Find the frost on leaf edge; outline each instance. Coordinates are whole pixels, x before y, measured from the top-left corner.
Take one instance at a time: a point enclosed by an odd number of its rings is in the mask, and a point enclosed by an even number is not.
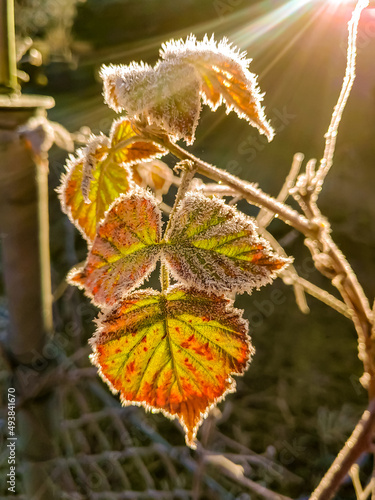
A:
[[[242,376],[246,373],[255,353],[255,349],[252,343],[249,333],[249,321],[243,317],[243,310],[234,307],[234,301],[226,296],[204,291],[178,283],[169,287],[163,294],[167,295],[177,290],[192,294],[204,295],[208,297],[216,296],[215,297],[223,300],[223,309],[226,313],[237,316],[238,323],[244,330],[244,336],[248,351],[248,356],[242,370],[238,372],[230,372],[228,375],[228,386],[221,396],[217,397],[206,409],[203,413],[201,411],[199,420],[192,430],[191,439],[188,439],[189,430],[182,419],[176,414],[172,414],[165,410],[143,402],[128,400],[121,395],[121,389],[116,389],[103,372],[100,364],[98,361],[98,353],[95,346],[104,343],[99,341],[103,330],[102,321],[105,317],[109,316],[114,309],[119,306],[118,302],[111,307],[104,309],[94,321],[98,327],[88,342],[93,350],[89,357],[92,364],[97,367],[99,376],[106,383],[113,395],[118,395],[120,392],[120,401],[123,407],[132,406],[143,407],[146,411],[154,413],[160,413],[167,418],[171,420],[178,420],[185,434],[185,443],[192,449],[196,449],[196,436],[199,429],[211,410],[224,400],[227,395],[236,392],[237,381],[231,376]],[[151,288],[134,291],[130,293],[122,300],[131,299],[133,295],[139,297],[146,296],[158,296],[162,293]]]
[[[161,257],[162,261],[166,266],[175,280],[189,287],[194,287],[198,290],[206,290],[211,293],[216,294],[222,293],[225,294],[232,293],[241,294],[247,292],[250,296],[254,289],[258,291],[261,287],[272,283],[287,266],[295,260],[291,257],[285,257],[277,254],[268,241],[260,235],[255,219],[240,212],[233,206],[229,206],[223,199],[215,196],[212,199],[202,193],[195,191],[190,191],[185,196],[183,200],[177,205],[175,215],[168,232],[167,241],[172,238],[173,229],[178,223],[178,216],[179,212],[186,210],[186,202],[194,206],[195,200],[200,199],[214,203],[220,206],[225,213],[231,212],[234,218],[237,222],[250,225],[254,234],[254,240],[259,242],[263,247],[263,251],[269,255],[270,261],[275,260],[284,262],[284,266],[279,269],[269,271],[267,276],[261,276],[259,285],[251,285],[251,283],[235,286],[229,289],[225,289],[218,287],[212,287],[205,285],[201,287],[196,283],[192,283],[186,280],[179,274],[175,270],[168,262],[163,247]],[[232,234],[229,229],[228,234]],[[223,258],[228,258],[224,254]]]
[[[90,291],[84,284],[74,281],[74,277],[81,273],[84,269],[89,259],[91,250],[94,245],[95,241],[98,235],[95,238],[88,246],[88,254],[83,264],[73,266],[66,276],[66,280],[69,285],[74,286],[83,291],[85,296],[89,298],[92,303],[97,307],[103,310],[114,307],[118,302],[125,299],[129,294],[133,292],[139,287],[148,279],[155,268],[159,259],[159,253],[155,258],[155,263],[143,277],[135,281],[130,289],[120,297],[115,297],[114,304],[109,304],[101,302],[95,299],[93,295]],[[129,192],[120,194],[112,203],[108,208],[100,222],[97,226],[97,234],[100,227],[101,226],[106,223],[107,216],[113,206],[127,198],[129,198],[135,195],[139,195],[154,203],[154,207],[158,214],[159,223],[158,228],[159,238],[161,238],[163,221],[162,223],[161,211],[158,206],[158,201],[150,190],[135,185]]]

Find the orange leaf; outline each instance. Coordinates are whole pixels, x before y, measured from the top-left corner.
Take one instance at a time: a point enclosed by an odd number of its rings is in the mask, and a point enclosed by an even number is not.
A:
[[[173,181],[173,172],[165,163],[159,160],[155,160],[151,161],[138,163],[132,167],[133,179],[140,187],[150,187],[157,197],[167,193]]]
[[[143,140],[134,133],[129,120],[122,118],[113,123],[109,139],[103,135],[91,137],[86,147],[78,150],[76,158],[71,157],[67,165],[67,172],[63,178],[59,191],[63,211],[68,214],[71,220],[82,233],[85,238],[90,242],[95,238],[97,227],[109,207],[120,194],[125,193],[130,189],[132,178],[130,171],[126,166],[132,165],[161,156],[166,153],[164,149],[154,143]]]
[[[84,289],[87,295],[97,304],[112,305],[130,291],[140,285],[154,268],[159,255],[158,243],[160,239],[161,227],[161,214],[152,195],[145,191],[136,189],[125,195],[121,195],[112,205],[98,228],[97,235],[89,252],[85,265],[81,268],[73,269],[68,276],[68,281],[72,284]]]
[[[166,154],[166,151],[160,146],[154,143],[143,140],[141,137],[137,139],[137,134],[132,130],[131,122],[127,119],[121,118],[113,123],[110,134],[111,151],[114,159],[117,163],[125,165],[134,165],[141,161],[154,159]]]
[[[194,448],[197,430],[211,407],[235,389],[235,382],[231,376],[243,374],[254,350],[247,334],[247,321],[243,320],[240,311],[233,308],[230,299],[175,286],[163,294],[152,290],[134,292],[99,318],[97,332],[91,342],[94,352],[91,356],[92,362],[99,368],[101,377],[115,393],[120,392],[123,405],[134,404],[158,411],[169,417],[179,419],[185,430],[187,444]]]
[[[110,205],[120,194],[128,191],[131,183],[131,173],[128,168],[112,161],[111,156],[106,156],[104,160],[99,160],[92,172],[92,179],[89,185],[88,198],[89,202],[88,204],[84,198],[81,187],[83,181],[84,159],[79,154],[77,158],[71,158],[67,165],[67,173],[63,178],[62,183],[59,189],[59,193],[62,209],[81,232],[84,238],[91,242],[95,237],[98,225]]]
[[[225,102],[228,114],[233,109],[240,118],[244,118],[252,125],[258,128],[260,132],[265,134],[270,141],[275,133],[267,121],[261,106],[262,96],[257,87],[255,75],[248,70],[250,61],[224,38],[217,44],[212,36],[211,40],[206,35],[202,41],[197,41],[195,36],[191,35],[185,40],[171,41],[163,45],[160,55],[164,61],[179,63],[183,62],[191,64],[196,68],[202,79],[201,91],[205,102],[214,110],[223,102]]]
[[[127,114],[131,120],[135,118],[148,121],[161,127],[174,139],[184,138],[189,145],[194,139],[194,134],[198,121],[201,109],[200,88],[200,77],[193,66],[184,64],[171,64],[160,61],[153,68],[144,64],[133,63],[128,66],[120,65],[103,66],[100,75],[103,79],[105,102],[116,111],[126,110]]]

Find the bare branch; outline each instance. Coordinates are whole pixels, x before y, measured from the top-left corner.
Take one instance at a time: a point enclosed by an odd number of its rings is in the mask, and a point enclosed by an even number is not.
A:
[[[291,188],[293,187],[300,170],[302,163],[304,157],[302,153],[296,153],[294,156],[289,174],[288,174],[278,196],[276,198],[277,201],[284,203],[288,197]],[[274,217],[273,213],[263,208],[262,207],[257,217],[257,221],[260,226],[267,227],[270,223]]]
[[[314,191],[314,197],[316,200],[325,178],[331,168],[334,154],[338,129],[349,95],[355,79],[358,25],[362,11],[369,5],[369,0],[358,0],[350,21],[348,25],[348,38],[347,63],[345,75],[341,91],[336,105],[333,112],[331,122],[326,135],[324,154],[314,181],[315,186]]]
[[[338,489],[346,475],[348,474],[351,467],[361,455],[369,449],[370,444],[375,422],[375,401],[372,401],[355,428],[352,434],[349,438],[318,486],[310,497],[310,500],[330,500]]]

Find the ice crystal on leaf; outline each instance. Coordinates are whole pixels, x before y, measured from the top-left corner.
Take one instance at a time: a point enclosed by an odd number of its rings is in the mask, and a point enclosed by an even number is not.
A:
[[[166,261],[174,277],[178,280],[201,289],[217,292],[249,292],[254,288],[258,288],[271,282],[276,276],[277,272],[286,266],[291,261],[274,253],[267,241],[257,234],[257,228],[253,219],[242,214],[235,208],[227,205],[221,200],[216,198],[211,199],[199,193],[193,192],[187,194],[185,198],[181,203],[173,219],[166,239],[168,244],[163,248]]]
[[[126,294],[141,284],[155,267],[158,256],[158,244],[160,240],[161,228],[161,214],[154,197],[145,190],[135,189],[129,193],[121,196],[112,204],[98,228],[97,235],[90,250],[86,261],[83,267],[73,269],[68,276],[68,281],[72,284],[84,289],[87,295],[98,305],[112,305]]]
[[[273,136],[273,131],[264,114],[261,104],[262,96],[257,87],[255,75],[248,70],[249,60],[224,39],[218,43],[206,36],[199,42],[192,34],[185,42],[181,40],[165,43],[160,52],[161,58],[154,67],[145,64],[113,65],[102,67],[101,71],[104,87],[104,95],[106,103],[117,112],[125,110],[130,119],[146,120],[161,127],[175,140],[183,138],[190,145],[194,140],[194,136],[200,113],[201,103],[200,96],[214,111],[224,101],[228,111],[234,110],[240,118],[244,118],[263,133],[271,140]]]
[[[148,290],[132,293],[98,320],[98,330],[91,342],[94,352],[90,358],[98,368],[103,379],[115,393],[120,392],[122,403],[141,405],[148,409],[160,411],[167,416],[179,419],[185,430],[187,445],[195,447],[194,440],[198,429],[211,407],[235,389],[235,382],[231,376],[243,374],[253,352],[249,337],[247,321],[243,320],[240,311],[233,308],[232,302],[224,297],[175,286],[164,293]]]
[[[115,121],[112,127],[109,139],[103,135],[91,137],[88,145],[78,151],[76,157],[70,157],[67,166],[67,170],[59,190],[62,209],[66,213],[88,241],[92,242],[96,234],[97,227],[109,207],[119,195],[128,191],[132,185],[132,174],[128,167],[143,161],[162,156],[165,152],[161,147],[151,142],[147,142],[137,137],[128,120],[123,118]]]
[[[70,283],[84,288],[87,294],[98,304],[111,305],[140,284],[154,268],[158,259],[162,258],[176,280],[199,289],[217,293],[250,291],[271,282],[276,276],[277,272],[288,264],[290,260],[279,256],[272,251],[267,241],[259,236],[254,221],[218,199],[211,199],[197,192],[188,193],[179,206],[171,222],[167,235],[161,241],[161,214],[155,198],[148,192],[138,188],[125,195],[120,196],[111,206],[99,228],[86,262],[82,269],[74,269],[69,277]]]

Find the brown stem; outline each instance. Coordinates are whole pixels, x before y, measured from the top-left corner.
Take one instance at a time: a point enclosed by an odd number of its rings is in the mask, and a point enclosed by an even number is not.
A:
[[[358,423],[351,435],[316,489],[311,496],[309,500],[330,500],[338,489],[351,467],[361,455],[369,449],[375,422],[375,401],[372,401],[369,406],[363,414],[361,419]]]
[[[150,139],[167,149],[179,159],[192,161],[197,165],[199,173],[215,181],[223,183],[232,188],[245,199],[254,205],[265,208],[277,215],[288,224],[292,226],[310,238],[316,238],[318,228],[295,210],[285,204],[278,201],[264,192],[253,184],[244,181],[234,176],[223,170],[217,168],[212,165],[201,160],[175,143],[171,142],[167,136],[150,135]]]

